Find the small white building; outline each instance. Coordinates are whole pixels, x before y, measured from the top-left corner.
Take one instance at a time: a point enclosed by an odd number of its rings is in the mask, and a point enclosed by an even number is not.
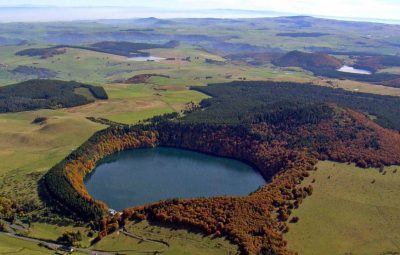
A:
[[[110,216],[115,216],[118,212],[116,210],[110,208],[109,207],[108,212]]]

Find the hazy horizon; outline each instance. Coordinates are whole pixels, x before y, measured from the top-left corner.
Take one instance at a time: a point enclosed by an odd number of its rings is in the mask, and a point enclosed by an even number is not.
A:
[[[301,15],[346,20],[367,21],[400,24],[399,12],[400,14],[400,2],[393,0],[339,0],[329,3],[319,0],[284,0],[268,2],[257,0],[205,0],[201,1],[187,0],[170,0],[167,7],[164,0],[153,0],[138,4],[127,1],[118,0],[114,1],[102,0],[81,1],[75,0],[60,0],[56,1],[44,0],[16,0],[12,2],[0,0],[0,22],[29,22],[52,21],[64,21],[110,19],[122,19],[151,17],[164,18],[248,18]],[[63,12],[52,13],[55,8],[63,8]]]
[[[299,13],[279,12],[275,11],[226,9],[219,9],[179,10],[171,10],[167,11],[160,9],[141,7],[119,7],[115,6],[91,7],[87,6],[83,7],[40,6],[9,6],[7,7],[0,7],[0,23],[17,22],[52,22],[75,21],[81,21],[102,20],[113,19],[117,20],[154,17],[162,19],[185,18],[261,18],[304,15],[319,18],[324,18],[351,21],[375,22],[391,24],[400,24],[400,19],[382,19],[376,18],[348,17],[315,15],[303,13]],[[63,15],[61,15],[53,10],[63,8]]]

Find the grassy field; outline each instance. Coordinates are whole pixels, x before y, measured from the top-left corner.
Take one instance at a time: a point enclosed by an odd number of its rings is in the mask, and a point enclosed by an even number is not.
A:
[[[168,61],[154,62],[141,62],[131,61],[124,57],[101,53],[87,50],[67,48],[66,53],[46,59],[42,59],[38,57],[17,56],[13,53],[34,46],[0,46],[0,63],[8,67],[0,68],[0,86],[14,83],[34,77],[20,74],[12,74],[12,70],[20,65],[49,69],[56,72],[58,79],[67,80],[74,80],[101,86],[108,86],[127,79],[138,74],[158,74],[167,75],[171,78],[154,77],[150,79],[150,84],[158,86],[170,86],[174,87],[203,86],[210,83],[228,82],[244,78],[248,80],[268,80],[302,82],[312,82],[318,85],[325,85],[343,88],[348,90],[390,95],[400,95],[400,89],[378,86],[365,83],[350,81],[332,80],[331,85],[308,72],[297,68],[277,68],[271,65],[259,66],[254,66],[243,64],[235,64],[231,63],[220,56],[192,46],[184,44],[174,49],[157,49],[149,50],[150,54],[157,56],[177,59]],[[224,62],[224,64],[209,64],[205,62],[206,58]],[[123,114],[113,119],[116,121],[125,119],[127,114]],[[180,59],[190,57],[190,62]],[[33,45],[37,47],[45,47],[45,45]],[[160,111],[156,113],[164,113],[168,111]],[[392,68],[393,73],[398,69]]]
[[[11,198],[15,201],[23,203],[37,202],[37,192],[36,194],[37,181],[45,171],[58,162],[86,140],[95,132],[104,126],[89,121],[85,118],[65,113],[61,111],[47,110],[40,110],[38,111],[4,114],[0,114],[0,195]],[[47,123],[40,125],[30,123],[38,116],[43,116],[48,118]]]
[[[136,235],[148,240],[152,240],[156,242],[141,241],[124,235],[125,234],[117,233],[107,237],[94,246],[98,250],[119,251],[125,254],[137,254],[141,252],[148,251],[154,252],[158,251],[168,255],[184,255],[188,254],[193,255],[210,254],[208,255],[231,254],[237,254],[237,247],[226,240],[221,238],[206,237],[199,233],[195,233],[180,229],[173,229],[160,226],[151,225],[146,221],[132,224],[127,227],[128,232]],[[169,243],[169,247],[162,243],[158,243],[158,241]]]
[[[64,254],[64,252],[55,253],[55,252],[44,247],[41,247],[36,243],[28,241],[22,240],[2,234],[0,234],[0,254],[31,255],[45,255]],[[78,255],[82,255],[85,253],[76,252],[74,254]]]
[[[136,239],[119,232],[116,232],[106,237],[93,246],[90,246],[91,239],[87,237],[88,229],[83,227],[59,226],[42,223],[33,223],[25,233],[29,237],[51,241],[55,241],[66,231],[81,231],[84,240],[79,244],[84,248],[109,252],[115,252],[129,255],[144,254],[154,254],[158,252],[169,255],[200,255],[204,254],[217,255],[223,254],[230,255],[238,254],[238,247],[223,238],[216,238],[198,233],[190,232],[186,230],[160,226],[151,225],[146,220],[139,223],[133,223],[127,226],[127,231],[135,235]],[[55,253],[41,247],[32,242],[20,240],[15,238],[4,235],[0,235],[0,254],[40,254],[53,254]]]
[[[283,69],[275,68],[271,66],[254,66],[233,64],[218,55],[210,53],[192,46],[183,45],[174,49],[157,49],[149,50],[149,53],[156,56],[174,58],[177,60],[154,62],[143,62],[131,61],[124,57],[85,50],[68,48],[65,54],[59,55],[46,59],[42,59],[37,57],[19,56],[14,55],[15,52],[25,49],[27,47],[7,46],[0,46],[0,54],[1,64],[7,65],[7,68],[0,69],[0,85],[7,85],[30,78],[34,78],[34,76],[24,76],[20,74],[12,74],[12,70],[18,66],[22,65],[48,69],[57,72],[57,78],[64,80],[73,80],[98,85],[102,85],[112,83],[116,81],[127,79],[135,75],[147,73],[168,75],[171,78],[164,78],[156,77],[151,79],[152,83],[157,85],[188,86],[202,86],[209,83],[228,82],[242,78],[249,80],[282,79],[304,79],[309,80],[313,78],[309,73],[299,69]],[[224,64],[209,64],[204,61],[210,59],[224,62]],[[190,62],[180,59],[190,57]],[[42,45],[37,45],[34,47],[45,47]]]
[[[400,74],[400,67],[389,67],[391,68],[387,68],[379,70],[380,73],[386,73],[384,72],[389,73]]]
[[[89,116],[106,118],[118,122],[129,124],[133,124],[141,120],[154,116],[181,110],[185,108],[186,104],[190,102],[198,103],[207,96],[198,92],[190,90],[188,88],[180,86],[163,86],[148,84],[109,84],[104,86],[109,96],[109,100],[105,101],[97,101],[91,104],[65,109],[64,112],[84,117]]]
[[[88,234],[90,230],[91,229],[83,227],[65,226],[59,226],[50,224],[42,223],[33,223],[30,227],[27,232],[27,236],[30,237],[44,240],[53,241],[57,241],[57,240],[61,235],[67,231],[71,231],[75,232],[80,231],[82,235],[82,239],[83,239],[80,243],[81,247],[85,247],[86,248],[90,246],[91,241],[95,236],[92,238],[88,238]]]
[[[312,82],[313,84],[318,85],[332,87],[336,88],[340,88],[351,91],[367,93],[383,95],[385,95],[400,96],[400,90],[399,88],[395,88],[378,85],[361,82],[348,80],[325,79],[313,79]]]
[[[54,254],[54,252],[45,248],[41,247],[34,243],[27,241],[20,240],[15,238],[0,234],[0,254],[6,254],[27,255],[33,255],[31,254],[40,255],[50,255]]]
[[[265,72],[263,67],[258,67],[240,66],[227,63],[220,65],[205,63],[205,59],[211,59],[221,61],[225,60],[219,56],[187,45],[183,45],[175,49],[157,49],[149,52],[157,56],[176,58],[177,59],[172,61],[150,62],[143,62],[131,61],[124,57],[85,50],[68,48],[65,54],[59,55],[46,59],[42,59],[38,57],[18,56],[14,55],[15,52],[25,49],[27,47],[7,46],[0,47],[0,54],[1,64],[8,66],[0,70],[0,85],[5,85],[14,83],[29,78],[34,78],[34,76],[25,76],[21,74],[12,74],[12,70],[20,65],[25,66],[30,66],[49,69],[57,72],[57,78],[64,80],[73,80],[100,85],[126,79],[138,74],[147,73],[170,75],[171,79],[159,79],[158,84],[194,86],[192,85],[204,85],[210,82],[217,82],[230,81],[242,77],[253,80],[278,75],[271,72]],[[188,57],[192,58],[190,62],[180,60]],[[37,45],[34,47],[40,47],[43,45]]]
[[[297,252],[301,255],[315,255],[319,254],[332,255],[342,254],[365,255],[400,254],[400,203],[399,199],[400,194],[400,167],[388,167],[382,174],[376,169],[361,169],[351,165],[325,161],[318,163],[318,170],[305,180],[303,184],[308,185],[315,179],[313,194],[304,200],[299,209],[293,211],[292,217],[297,216],[300,220],[295,224],[289,223],[290,230],[286,236],[289,248]],[[399,169],[396,173],[395,169]]]

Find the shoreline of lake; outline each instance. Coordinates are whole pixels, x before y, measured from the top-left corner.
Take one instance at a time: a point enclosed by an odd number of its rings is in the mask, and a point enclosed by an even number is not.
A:
[[[93,198],[104,201],[113,209],[120,210],[129,207],[155,202],[166,199],[177,198],[188,198],[222,196],[226,195],[233,196],[247,195],[265,183],[263,177],[252,167],[240,161],[224,158],[187,150],[160,147],[160,148],[131,150],[118,153],[104,159],[85,180],[86,188]]]

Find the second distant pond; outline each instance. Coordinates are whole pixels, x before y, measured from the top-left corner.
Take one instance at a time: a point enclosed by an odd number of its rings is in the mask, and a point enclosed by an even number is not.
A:
[[[165,58],[153,56],[146,56],[144,57],[132,57],[128,58],[128,60],[142,62],[149,62],[147,61],[154,62],[158,62],[162,60],[165,60]]]
[[[265,182],[261,175],[248,165],[235,160],[207,155],[191,151],[169,148],[156,148],[152,149],[141,149],[126,151],[113,155],[101,161],[95,171],[84,181],[90,194],[96,199],[104,201],[113,209],[121,210],[127,207],[149,203],[171,198],[185,198],[206,197],[226,195],[246,195],[255,190]]]
[[[362,69],[358,69],[353,67],[344,65],[345,66],[343,66],[339,69],[337,70],[341,72],[342,72],[358,74],[371,75],[372,73],[370,71]]]

